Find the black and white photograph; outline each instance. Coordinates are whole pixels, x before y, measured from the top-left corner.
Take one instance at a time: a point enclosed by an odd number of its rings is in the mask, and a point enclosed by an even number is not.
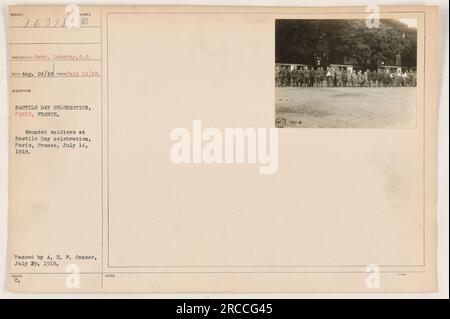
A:
[[[317,20],[297,19],[277,19],[275,25],[275,127],[280,128],[414,128],[416,124],[417,51],[417,19],[382,19],[377,22],[352,19]]]

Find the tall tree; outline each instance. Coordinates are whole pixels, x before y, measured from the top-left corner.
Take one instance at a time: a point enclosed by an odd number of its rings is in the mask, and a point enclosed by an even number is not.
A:
[[[397,55],[401,54],[402,66],[415,67],[417,55],[417,30],[406,25],[396,20],[391,19],[381,20],[378,28],[368,28],[363,20],[302,20],[282,19],[276,21],[276,62],[299,63],[314,65],[320,59],[322,66],[331,63],[343,63],[349,60],[358,65],[373,68],[380,64],[395,65]]]

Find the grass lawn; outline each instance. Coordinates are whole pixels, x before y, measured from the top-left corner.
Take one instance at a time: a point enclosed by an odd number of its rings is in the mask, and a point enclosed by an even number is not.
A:
[[[275,93],[275,119],[285,118],[281,121],[287,123],[285,127],[326,128],[414,128],[416,124],[416,87],[360,88],[299,88],[291,87],[283,88],[277,87]]]

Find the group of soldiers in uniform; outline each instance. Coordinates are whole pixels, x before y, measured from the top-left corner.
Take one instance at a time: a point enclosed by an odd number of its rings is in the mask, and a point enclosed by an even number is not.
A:
[[[416,74],[414,70],[391,72],[387,70],[377,70],[371,71],[367,68],[364,72],[361,70],[357,71],[353,69],[348,69],[345,67],[334,67],[330,66],[326,68],[320,67],[316,68],[300,67],[296,67],[291,70],[290,66],[281,66],[276,71],[276,85],[282,87],[290,86],[297,87],[394,87],[415,87],[417,83]]]

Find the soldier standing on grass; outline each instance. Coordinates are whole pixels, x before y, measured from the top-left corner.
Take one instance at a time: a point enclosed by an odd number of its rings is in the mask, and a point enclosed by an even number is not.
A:
[[[372,71],[371,71],[369,79],[372,87],[375,87],[376,85],[376,70]]]
[[[340,66],[336,71],[336,76],[335,74],[336,80],[336,85],[337,87],[341,87],[342,85],[342,72]]]
[[[312,67],[309,74],[309,81],[310,81],[309,85],[310,87],[314,87],[316,75],[316,73],[313,67]]]
[[[304,69],[302,66],[299,71],[298,78],[300,88],[301,87],[302,87],[304,83],[305,73]]]
[[[366,69],[366,70],[363,75],[364,75],[364,86],[367,87],[369,86],[369,76],[370,72],[369,69]]]
[[[286,86],[290,86],[291,84],[291,71],[289,66],[286,70]]]
[[[283,81],[283,85],[288,87],[291,82],[291,75],[288,73],[290,73],[288,67],[286,67],[284,68]]]
[[[394,82],[396,87],[397,87],[401,86],[401,82],[402,78],[401,71],[400,72],[396,72],[394,76]]]
[[[282,80],[283,86],[287,86],[288,84],[288,71],[286,67],[284,67],[283,70],[282,76]]]
[[[298,78],[299,72],[297,68],[295,67],[292,71],[292,75],[291,73],[293,85],[295,87],[299,86],[298,85]]]
[[[406,73],[406,83],[405,85],[409,87],[411,86],[411,75],[410,70],[407,70]]]
[[[309,85],[310,74],[310,70],[306,67],[304,72],[305,78],[304,77],[305,85],[307,88]]]
[[[352,73],[351,78],[352,76],[352,87],[354,87],[358,85],[358,79],[357,75],[356,70],[353,70]]]
[[[342,81],[343,87],[346,87],[347,85],[347,69],[345,68],[343,68],[342,73]]]
[[[280,81],[281,72],[279,67],[276,67],[275,74],[275,82],[277,87],[282,86],[280,85],[281,79]]]
[[[375,71],[372,73],[373,85],[373,86],[378,87],[379,85],[379,71],[377,71],[379,70]]]
[[[361,69],[359,72],[358,70],[357,77],[357,86],[360,87],[362,86],[363,82],[363,77]]]
[[[316,73],[317,77],[317,83],[319,87],[323,87],[323,82],[325,73],[323,68],[319,68]]]
[[[352,86],[352,70],[348,70],[347,73],[347,86]]]
[[[333,67],[332,69],[333,81],[333,87],[336,87],[337,85],[337,69]]]
[[[327,87],[331,87],[332,81],[332,75],[331,68],[329,67],[327,67],[326,77]]]
[[[285,69],[283,66],[280,71],[280,80],[281,86],[284,86],[285,84]]]
[[[409,86],[409,78],[408,71],[405,71],[402,75],[402,85],[406,87]]]
[[[385,81],[385,85],[386,87],[390,86],[393,81],[393,77],[392,73],[390,73],[386,72]]]

